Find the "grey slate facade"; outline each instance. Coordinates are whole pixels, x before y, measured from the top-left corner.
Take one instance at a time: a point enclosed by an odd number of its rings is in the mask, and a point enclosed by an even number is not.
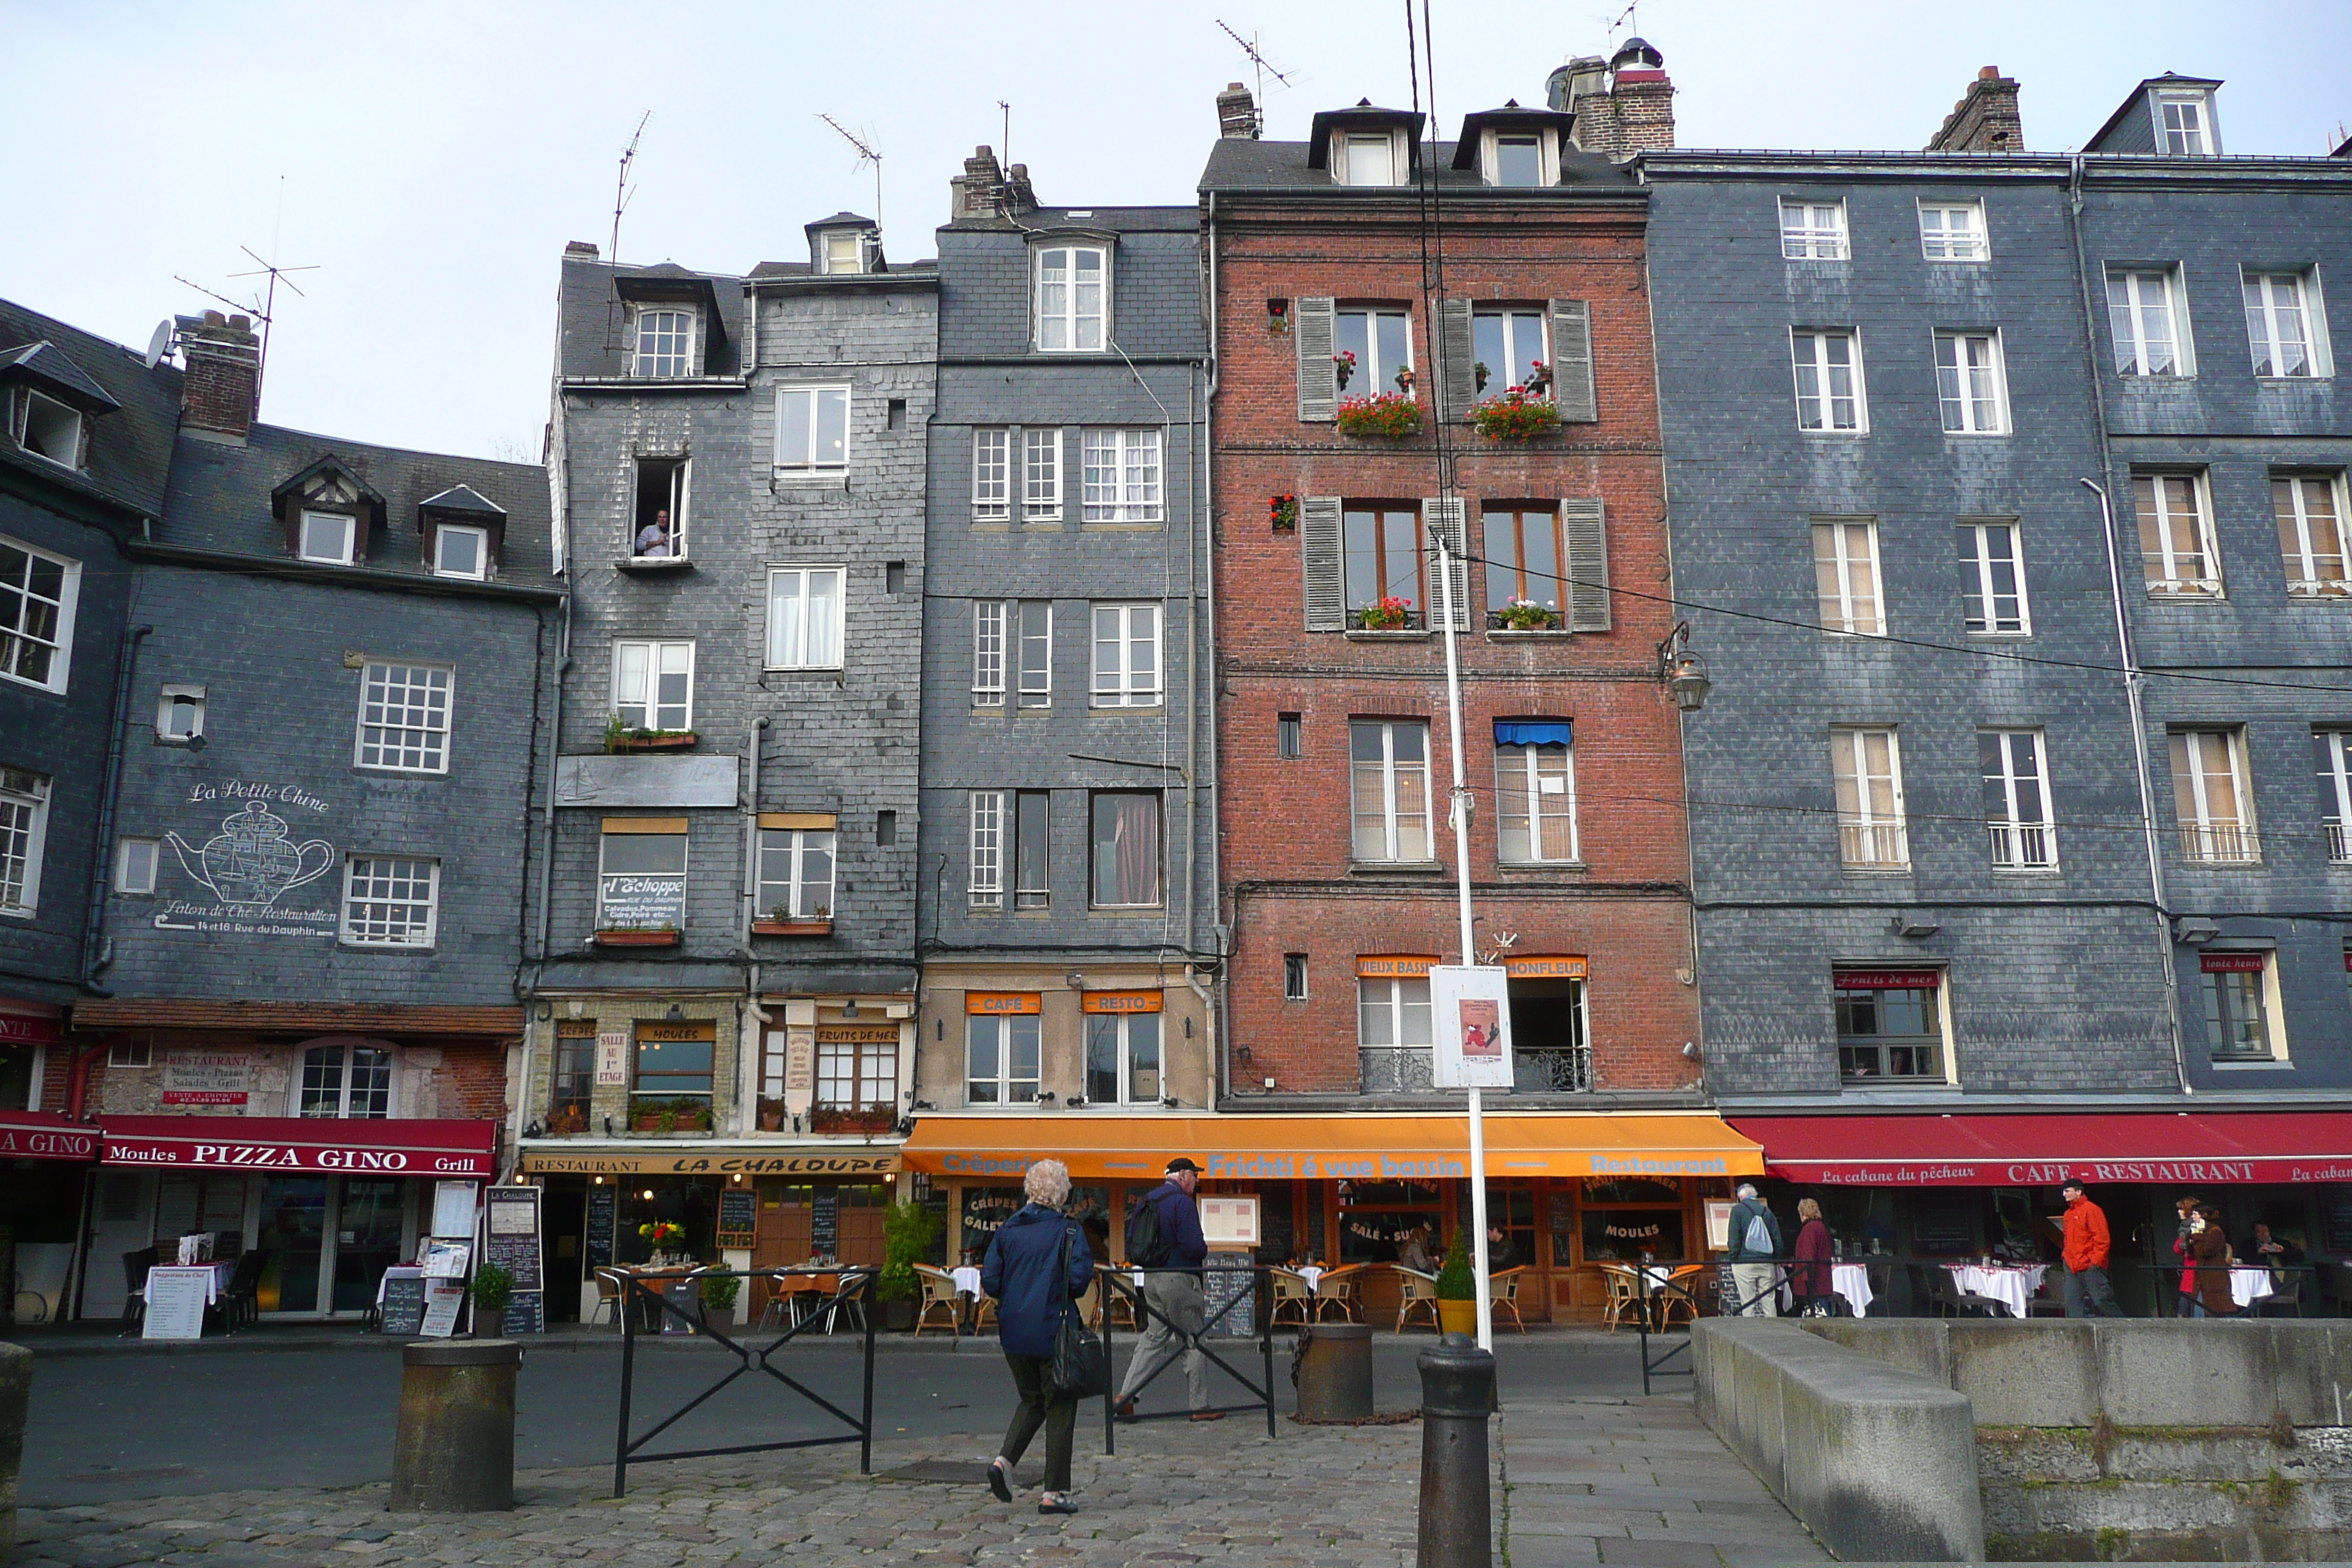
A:
[[[1038,206],[1022,166],[1003,173],[983,147],[954,183],[954,216],[940,230],[940,405],[931,428],[923,672],[920,940],[926,974],[919,1089],[929,1109],[965,1107],[971,1077],[992,1077],[968,1031],[992,1029],[978,995],[1027,997],[1038,1011],[1036,1065],[1004,1068],[994,1110],[1066,1102],[1206,1108],[1213,1093],[1213,1016],[1207,1000],[1217,947],[1204,446],[1206,342],[1196,208]],[[1041,316],[1044,270],[1080,253],[1102,257],[1109,301],[1097,338],[1077,332],[1059,347]],[[1157,814],[1156,888],[1113,888],[1096,834],[1118,799]],[[1118,441],[1129,466],[1139,439],[1152,445],[1156,490],[1144,502],[1131,466],[1105,486],[1103,443]],[[1138,611],[1150,616],[1153,691],[1135,677]],[[1158,1029],[1151,1068],[1118,1043],[1120,1029]],[[1158,1021],[1121,1021],[1098,1008],[1149,1005]],[[1058,451],[1052,489],[1032,465]]]

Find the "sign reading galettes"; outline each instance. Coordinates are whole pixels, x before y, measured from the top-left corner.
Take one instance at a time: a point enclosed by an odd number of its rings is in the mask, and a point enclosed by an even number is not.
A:
[[[101,1137],[102,1163],[110,1165],[336,1173],[488,1179],[493,1174],[497,1123],[488,1121],[160,1116],[109,1118]]]

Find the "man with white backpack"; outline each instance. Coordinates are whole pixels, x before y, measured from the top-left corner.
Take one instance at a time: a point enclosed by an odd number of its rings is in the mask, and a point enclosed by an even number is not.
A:
[[[1777,1268],[1772,1260],[1783,1256],[1782,1236],[1777,1218],[1759,1198],[1754,1183],[1742,1182],[1737,1189],[1738,1201],[1730,1215],[1726,1259],[1737,1295],[1735,1303],[1727,1303],[1725,1309],[1751,1316],[1778,1316]]]

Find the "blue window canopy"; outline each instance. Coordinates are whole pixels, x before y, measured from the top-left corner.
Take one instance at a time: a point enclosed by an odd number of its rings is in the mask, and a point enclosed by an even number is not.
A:
[[[1498,745],[1570,745],[1572,742],[1572,723],[1567,721],[1496,721],[1495,725],[1495,743]]]

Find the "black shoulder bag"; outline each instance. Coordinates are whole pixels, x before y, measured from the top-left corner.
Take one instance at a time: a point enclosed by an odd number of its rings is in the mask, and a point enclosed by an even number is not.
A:
[[[1056,1331],[1046,1380],[1055,1399],[1079,1399],[1105,1395],[1109,1390],[1109,1366],[1102,1340],[1083,1323],[1075,1294],[1066,1294],[1062,1320]],[[1066,1224],[1057,1262],[1060,1281],[1067,1293],[1071,1230]]]

